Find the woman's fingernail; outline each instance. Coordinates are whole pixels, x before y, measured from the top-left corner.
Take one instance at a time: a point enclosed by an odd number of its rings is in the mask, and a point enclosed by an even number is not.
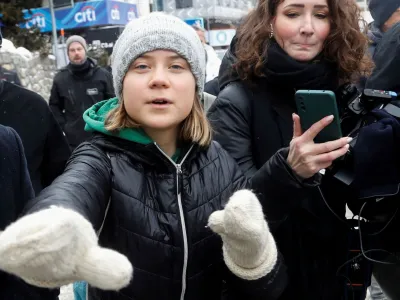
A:
[[[350,143],[353,139],[354,138],[348,137],[347,139],[347,143]]]
[[[331,115],[327,117],[327,121],[330,121],[334,119],[334,117],[335,116]]]

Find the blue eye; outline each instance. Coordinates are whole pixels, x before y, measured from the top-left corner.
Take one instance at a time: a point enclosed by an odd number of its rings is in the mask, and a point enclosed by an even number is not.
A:
[[[138,65],[134,68],[137,69],[143,70],[147,68],[148,68],[148,66],[143,64],[139,64],[141,65]]]
[[[183,69],[185,69],[179,65],[172,65],[171,68],[174,69],[178,70]]]

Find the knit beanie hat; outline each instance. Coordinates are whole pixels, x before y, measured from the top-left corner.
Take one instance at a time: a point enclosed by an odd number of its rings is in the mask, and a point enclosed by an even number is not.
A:
[[[83,47],[85,50],[86,53],[87,51],[87,44],[84,38],[80,36],[76,35],[73,35],[68,38],[66,42],[67,50],[68,50],[71,43],[76,42],[80,43]]]
[[[157,50],[171,50],[186,59],[196,80],[197,92],[201,99],[204,88],[205,74],[205,51],[200,39],[194,29],[179,18],[159,12],[155,12],[143,17],[133,20],[127,24],[124,30],[114,45],[112,56],[112,72],[115,92],[120,101],[122,98],[122,84],[125,76],[132,62],[141,55],[145,53]]]
[[[372,17],[373,17],[376,27],[381,28],[384,24],[399,7],[400,9],[400,0],[369,0],[368,6]]]

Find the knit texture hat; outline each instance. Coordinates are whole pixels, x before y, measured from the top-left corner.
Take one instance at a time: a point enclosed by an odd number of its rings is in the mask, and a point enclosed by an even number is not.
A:
[[[204,89],[205,73],[205,51],[200,39],[194,29],[179,18],[159,12],[155,12],[143,17],[134,20],[127,24],[127,25],[115,44],[112,55],[112,72],[115,92],[120,101],[122,98],[122,84],[125,76],[132,62],[141,55],[145,53],[157,50],[170,50],[175,52],[186,59],[196,80],[198,94],[201,98]]]
[[[66,42],[67,50],[68,50],[71,43],[76,42],[80,43],[82,45],[86,52],[87,52],[87,44],[84,38],[80,36],[76,35],[72,35],[74,36],[69,37]]]
[[[400,6],[400,0],[369,0],[368,4],[371,15],[373,18],[375,23],[378,28],[381,28],[384,24],[391,16]]]

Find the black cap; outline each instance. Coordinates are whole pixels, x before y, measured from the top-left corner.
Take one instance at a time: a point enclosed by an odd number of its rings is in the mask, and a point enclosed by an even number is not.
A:
[[[400,0],[369,0],[368,4],[371,15],[373,18],[375,23],[378,28],[381,28],[397,9],[400,8]]]

